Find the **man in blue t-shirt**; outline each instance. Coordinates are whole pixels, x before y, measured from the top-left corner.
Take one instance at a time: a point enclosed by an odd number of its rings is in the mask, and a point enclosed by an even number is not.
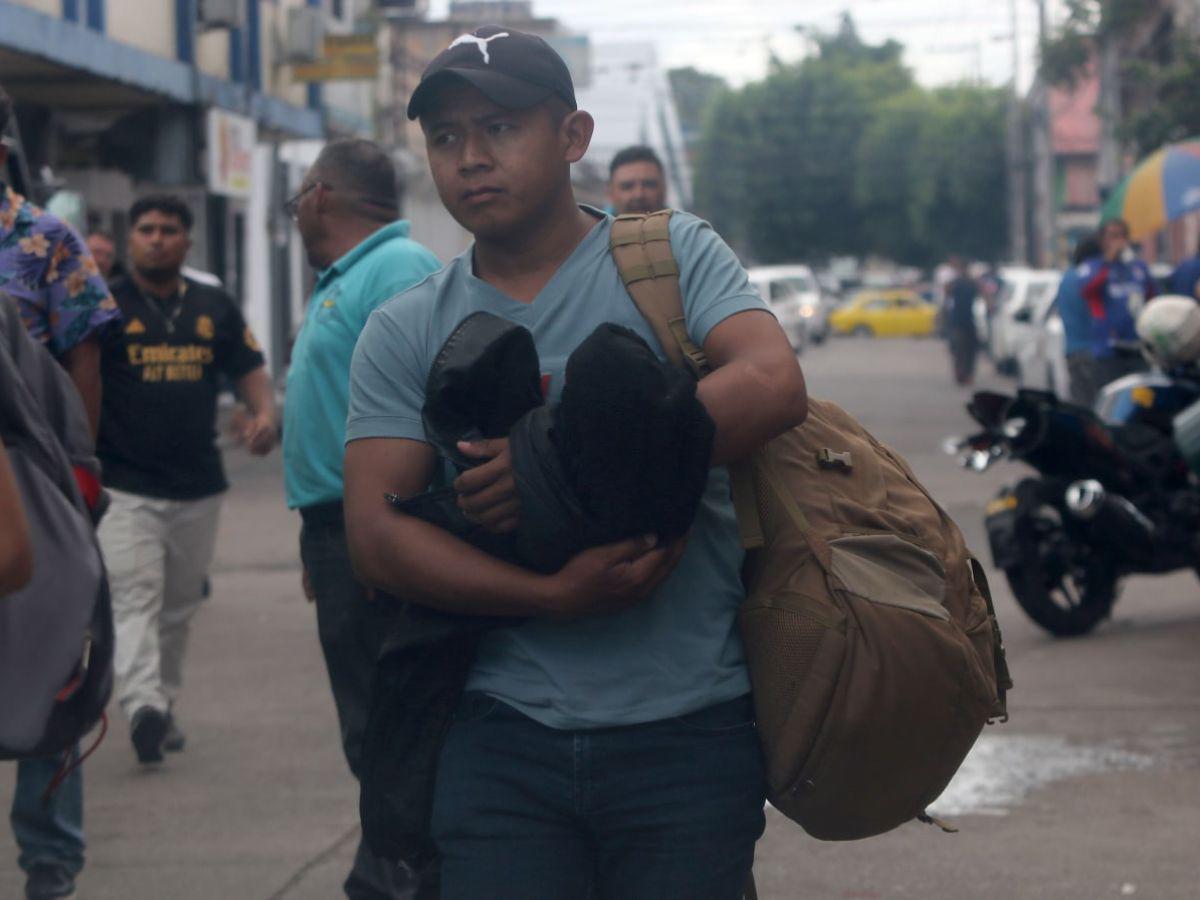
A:
[[[341,728],[343,748],[352,772],[358,777],[375,663],[381,652],[389,611],[354,579],[344,530],[342,465],[350,365],[356,341],[372,311],[441,266],[433,254],[409,238],[409,223],[399,220],[400,199],[394,166],[387,154],[370,140],[349,139],[327,143],[287,206],[303,239],[310,264],[319,272],[302,327],[295,342],[288,371],[283,440],[287,503],[302,516],[300,546],[305,594],[315,603],[319,636]],[[410,875],[392,864],[376,859],[361,840],[345,889],[349,898],[397,898],[410,896]]]
[[[684,213],[671,217],[670,238],[679,267],[688,331],[717,367],[697,391],[717,427],[709,485],[689,537],[667,547],[646,536],[584,551],[554,575],[540,575],[485,555],[445,532],[389,508],[382,495],[412,496],[426,488],[439,464],[420,419],[427,373],[446,337],[468,314],[484,310],[525,326],[534,335],[549,401],[560,397],[568,355],[602,322],[615,322],[658,344],[626,292],[609,251],[610,217],[575,202],[569,168],[585,155],[595,123],[577,107],[567,66],[540,38],[491,25],[460,37],[429,64],[407,110],[422,123],[433,179],[449,212],[476,237],[474,245],[442,270],[372,313],[354,354],[345,462],[347,532],[357,572],[367,583],[444,611],[511,616],[515,624],[487,636],[440,756],[431,828],[441,855],[444,900],[675,896],[729,900],[741,896],[763,826],[764,778],[736,613],[743,598],[740,549],[725,465],[804,419],[807,404],[803,378],[790,345],[729,248],[704,222]],[[514,529],[521,513],[506,440],[487,440],[459,448],[481,462],[454,482],[464,513],[492,530]]]
[[[1062,320],[1064,332],[1064,348],[1070,382],[1069,388],[1070,398],[1075,403],[1090,406],[1094,403],[1098,387],[1096,383],[1095,360],[1092,350],[1092,326],[1090,309],[1082,291],[1083,281],[1089,270],[1083,263],[1101,254],[1101,243],[1097,234],[1089,234],[1080,239],[1073,254],[1071,267],[1065,271],[1059,285],[1054,303]]]
[[[1157,288],[1147,266],[1135,254],[1130,244],[1129,226],[1122,219],[1111,219],[1102,224],[1099,234],[1102,255],[1083,262],[1078,270],[1082,285],[1081,291],[1090,311],[1090,348],[1094,361],[1097,389],[1127,374],[1144,369],[1145,364],[1139,350],[1135,324],[1136,318],[1142,307],[1157,294]]]

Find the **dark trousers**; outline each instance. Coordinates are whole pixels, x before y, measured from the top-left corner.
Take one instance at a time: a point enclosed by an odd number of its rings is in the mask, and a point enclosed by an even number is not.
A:
[[[351,566],[340,503],[302,508],[303,525],[300,537],[300,554],[314,591],[319,636],[340,724],[343,749],[351,771],[358,779],[364,731],[369,710],[371,682],[382,642],[386,634],[387,610],[369,598],[365,589],[356,581]],[[404,868],[374,857],[361,840],[352,869],[344,886],[350,900],[389,900],[412,897],[414,881]]]
[[[684,716],[641,725],[584,731],[565,731],[547,727],[486,695],[469,691],[462,700],[439,763],[432,831],[442,857],[442,900],[739,900],[748,881],[756,841],[764,829],[764,777],[751,700],[748,696]]]
[[[951,325],[949,331],[949,342],[955,380],[958,385],[968,385],[973,381],[979,344],[978,337],[974,325],[968,327]]]
[[[1066,358],[1070,383],[1069,388],[1071,401],[1077,404],[1090,407],[1094,405],[1100,385],[1097,382],[1098,375],[1095,357],[1088,351],[1079,351],[1068,354]]]

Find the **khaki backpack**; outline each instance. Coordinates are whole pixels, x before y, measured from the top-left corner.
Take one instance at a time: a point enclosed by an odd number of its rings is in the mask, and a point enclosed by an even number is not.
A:
[[[995,719],[1007,720],[1004,694],[1011,684],[984,571],[966,547],[960,530],[915,477],[908,465],[835,404],[810,398],[807,419],[731,469],[735,506],[747,557],[743,573],[748,595],[739,614],[772,804],[819,840],[854,840],[885,832],[915,817],[931,822],[924,809],[944,790],[985,725]],[[619,217],[613,223],[610,249],[630,295],[655,332],[669,359],[703,377],[709,370],[703,353],[688,336],[668,228],[671,210]]]

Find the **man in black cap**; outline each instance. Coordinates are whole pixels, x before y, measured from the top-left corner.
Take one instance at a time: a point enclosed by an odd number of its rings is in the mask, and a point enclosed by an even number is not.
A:
[[[764,780],[744,658],[735,625],[742,559],[725,466],[803,419],[807,408],[804,381],[789,343],[727,246],[704,222],[681,212],[671,217],[670,238],[679,269],[689,332],[717,369],[696,391],[716,426],[708,485],[689,537],[662,546],[654,534],[584,551],[548,576],[504,563],[383,502],[384,493],[413,496],[428,486],[439,464],[421,421],[426,376],[446,338],[467,315],[483,310],[523,325],[532,333],[541,362],[543,391],[553,404],[561,395],[568,356],[606,321],[631,329],[657,349],[654,334],[630,301],[609,251],[611,218],[574,200],[569,167],[585,155],[595,123],[577,104],[566,64],[539,37],[489,25],[457,39],[430,64],[409,103],[408,116],[421,119],[432,173],[444,205],[476,241],[447,267],[375,310],[361,336],[352,365],[345,471],[347,533],[356,570],[364,582],[444,611],[529,619],[486,636],[439,760],[432,827],[442,858],[442,896],[448,900],[475,898],[740,898],[763,825]],[[459,444],[459,451],[479,462],[453,482],[465,514],[496,532],[515,529],[521,518],[506,439]]]

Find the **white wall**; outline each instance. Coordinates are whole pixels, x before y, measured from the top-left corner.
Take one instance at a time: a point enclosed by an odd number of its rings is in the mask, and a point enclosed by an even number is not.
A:
[[[15,5],[25,7],[45,14],[60,19],[62,11],[62,4],[61,0],[11,0]]]
[[[173,59],[176,55],[175,4],[170,2],[147,2],[143,0],[107,0],[106,17],[107,34],[113,40],[134,46],[158,56]]]
[[[260,144],[254,148],[252,163],[252,182],[251,195],[245,205],[245,281],[243,314],[249,327],[262,346],[268,372],[272,370],[272,362],[284,348],[275,348],[271,317],[273,297],[277,290],[271,279],[271,238],[268,222],[269,205],[271,201],[272,152],[270,145]]]

